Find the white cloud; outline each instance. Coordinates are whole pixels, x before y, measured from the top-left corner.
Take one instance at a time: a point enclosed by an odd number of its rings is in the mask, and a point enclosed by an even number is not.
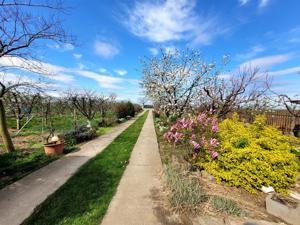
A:
[[[149,48],[150,53],[155,56],[159,53],[159,50],[156,48]]]
[[[290,74],[300,74],[300,66],[296,67],[293,67],[282,70],[274,71],[269,72],[268,75],[273,76],[289,75]]]
[[[264,47],[260,45],[255,45],[257,46],[254,46],[246,53],[237,54],[236,57],[239,60],[246,60],[252,58],[258,54],[264,52],[265,50],[265,48]]]
[[[270,0],[259,0],[259,6],[260,8],[265,7],[269,4]]]
[[[56,50],[64,52],[65,51],[70,51],[75,49],[73,48],[75,48],[73,44],[68,43],[62,44],[55,43],[53,44],[49,44],[47,45],[49,48],[56,49]]]
[[[248,3],[250,1],[248,0],[239,0],[240,5],[242,6]]]
[[[82,58],[82,54],[74,53],[73,55],[75,59],[81,59]]]
[[[185,40],[190,41],[194,44],[210,44],[214,37],[223,32],[216,24],[216,18],[200,16],[195,8],[197,3],[195,0],[171,0],[167,1],[137,1],[135,4],[133,9],[127,11],[128,18],[125,23],[126,26],[134,35],[146,38],[154,42],[163,42]]]
[[[7,85],[7,84],[11,83],[15,83],[26,82],[32,83],[34,81],[31,78],[23,76],[17,75],[19,74],[12,73],[0,72],[0,78],[1,82],[2,82]]]
[[[107,58],[112,58],[116,55],[119,54],[119,49],[111,43],[106,41],[104,41],[96,40],[94,44],[94,49],[96,54],[102,57]]]
[[[99,72],[103,73],[107,73],[107,69],[103,68],[101,68],[100,67]]]
[[[11,68],[11,69],[16,68],[21,70],[24,71],[30,72],[37,73],[47,78],[68,83],[72,82],[74,81],[74,77],[70,75],[62,74],[66,72],[71,72],[71,70],[67,68],[47,63],[37,61],[33,60],[29,60],[18,57],[9,56],[5,56],[0,58],[0,67]]]
[[[118,75],[123,76],[127,74],[127,71],[122,69],[117,69],[115,70],[114,70]]]
[[[221,79],[227,80],[231,78],[232,76],[232,74],[228,73],[222,73],[217,76]]]
[[[51,76],[48,77],[48,78],[59,81],[66,83],[72,83],[74,81],[74,77],[72,75],[62,74],[61,73]]]
[[[81,70],[76,72],[82,76],[84,76],[93,79],[97,81],[101,87],[106,88],[117,89],[121,89],[121,87],[120,85],[123,81],[123,79],[115,77],[113,77],[96,73],[91,71],[90,71]]]
[[[256,0],[258,4],[258,7],[261,8],[266,7],[270,2],[270,0]],[[249,0],[239,0],[239,4],[242,6],[243,6],[249,3],[251,1]]]
[[[239,66],[242,68],[245,67],[249,67],[249,66],[253,67],[257,67],[261,69],[268,69],[273,66],[287,61],[292,58],[292,55],[290,54],[278,54],[280,55],[275,55],[253,59],[243,63]]]
[[[176,47],[174,46],[167,46],[164,48],[166,53],[175,53],[176,49]]]
[[[78,68],[81,70],[86,69],[86,66],[82,63],[78,63]]]
[[[2,65],[3,66],[13,69],[18,69],[22,71],[36,72],[36,68],[31,66],[37,64],[43,68],[48,73],[39,73],[43,76],[50,79],[61,82],[70,84],[75,85],[74,81],[76,76],[81,76],[92,79],[98,82],[99,86],[104,88],[111,89],[123,89],[122,85],[129,83],[136,86],[137,80],[131,79],[126,79],[119,77],[115,77],[103,74],[104,73],[99,73],[85,69],[86,68],[83,64],[77,68],[70,68],[56,65],[42,62],[39,62],[32,60],[28,60],[22,59],[15,57],[1,57],[0,60],[0,69]],[[118,70],[120,75],[121,74],[125,75],[126,71],[124,70]],[[24,79],[29,76],[23,75]]]

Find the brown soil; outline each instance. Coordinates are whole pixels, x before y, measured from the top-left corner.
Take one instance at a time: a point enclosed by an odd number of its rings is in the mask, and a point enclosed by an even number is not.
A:
[[[24,136],[20,136],[12,137],[13,142],[16,149],[23,151],[32,151],[36,149],[32,149],[31,146],[34,143],[41,143],[42,141],[42,137],[39,135],[28,135]],[[16,133],[16,131],[12,129],[10,129],[10,132],[12,135]],[[0,153],[4,151],[1,148],[0,147]],[[0,144],[2,144],[2,140],[0,137]]]

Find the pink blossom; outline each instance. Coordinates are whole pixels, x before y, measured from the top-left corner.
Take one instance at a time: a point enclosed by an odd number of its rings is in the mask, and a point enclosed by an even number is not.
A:
[[[219,144],[218,140],[214,138],[211,138],[210,141],[210,145],[214,146],[212,147],[217,147]]]
[[[214,159],[218,158],[219,155],[218,152],[214,151],[211,152],[211,157]]]
[[[193,133],[191,136],[192,141],[193,140],[196,139],[196,135]]]
[[[207,117],[205,113],[201,113],[197,118],[197,121],[200,123],[204,123],[205,122]]]
[[[212,127],[212,131],[216,133],[220,130],[219,129],[217,125],[213,125]]]
[[[211,123],[213,126],[217,126],[218,122],[216,118],[212,118]]]
[[[176,132],[177,128],[176,124],[175,124],[171,127],[170,131],[172,132]]]
[[[168,142],[172,142],[173,138],[173,133],[169,131],[164,134],[164,138],[168,140]]]
[[[190,144],[193,145],[195,152],[198,153],[200,149],[201,145],[200,147],[200,144],[195,141],[190,141]]]
[[[184,135],[182,133],[176,132],[174,135],[175,138],[174,143],[175,144],[180,141],[183,137]]]

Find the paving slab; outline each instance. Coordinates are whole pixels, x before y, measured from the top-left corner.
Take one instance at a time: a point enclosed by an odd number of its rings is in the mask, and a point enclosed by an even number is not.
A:
[[[162,165],[159,153],[157,140],[151,111],[150,111],[141,132],[130,158],[130,161],[120,181],[117,191],[110,204],[107,212],[102,222],[102,225],[152,225],[161,224],[156,217],[154,212],[155,204],[152,198],[151,198],[153,190],[161,188],[161,183],[159,174],[162,170]]]
[[[136,120],[132,119],[113,128],[110,132],[82,145],[79,151],[70,153],[25,177],[18,181],[0,190],[0,225],[20,225],[25,219],[31,215],[35,208],[43,202],[48,196],[52,194],[70,178],[82,165],[95,156],[108,146],[112,141]]]

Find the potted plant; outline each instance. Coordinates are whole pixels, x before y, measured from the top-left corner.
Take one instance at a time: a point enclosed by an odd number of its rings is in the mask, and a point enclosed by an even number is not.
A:
[[[63,153],[64,145],[64,139],[62,135],[55,135],[54,133],[54,129],[52,129],[51,128],[50,133],[44,140],[44,150],[46,155],[56,155],[61,154]]]

